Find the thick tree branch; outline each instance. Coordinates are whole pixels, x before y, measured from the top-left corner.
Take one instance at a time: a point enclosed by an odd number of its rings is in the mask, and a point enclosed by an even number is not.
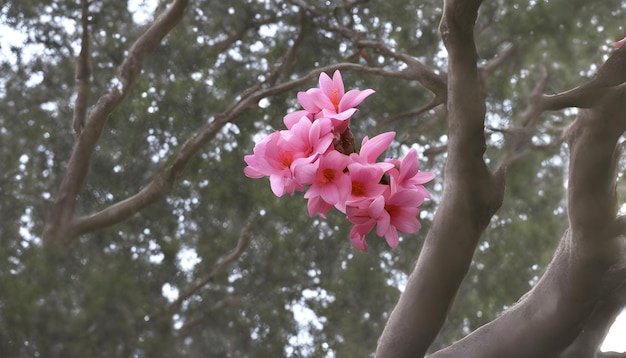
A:
[[[605,97],[589,110],[581,110],[577,119],[569,130],[566,137],[570,148],[570,169],[568,187],[570,228],[564,235],[549,267],[537,285],[512,308],[494,320],[453,345],[432,355],[436,358],[447,357],[555,357],[562,353],[578,336],[598,306],[621,282],[612,279],[614,269],[622,266],[625,249],[623,238],[623,223],[615,218],[615,200],[614,185],[617,141],[626,126],[626,119],[620,109],[626,98],[626,87],[620,86],[608,91]]]
[[[610,88],[626,82],[626,45],[614,51],[604,64],[600,67],[596,75],[586,83],[573,89],[559,94],[548,96],[543,96],[541,100],[541,107],[545,110],[557,110],[569,107],[589,108],[596,103],[596,101],[603,97]]]
[[[188,0],[176,0],[148,29],[132,46],[127,57],[120,67],[119,72],[119,79],[123,85],[121,89],[115,88],[110,92],[102,96],[93,107],[85,121],[84,128],[76,143],[69,161],[66,173],[59,188],[56,199],[51,208],[44,228],[43,239],[45,243],[56,241],[67,241],[73,238],[72,234],[76,199],[87,174],[91,158],[108,117],[119,105],[123,101],[131,86],[139,74],[142,64],[146,57],[150,55],[163,38],[181,19]]]
[[[606,299],[602,300],[598,303],[590,316],[585,323],[584,327],[578,337],[574,341],[558,358],[594,357],[598,352],[599,348],[603,342],[611,326],[612,325],[624,306],[623,300],[617,299],[615,295],[611,295]]]
[[[441,32],[449,57],[447,97],[448,121],[448,160],[446,164],[443,197],[415,267],[408,280],[407,286],[391,315],[379,342],[377,357],[422,357],[442,327],[460,284],[467,272],[481,234],[502,202],[504,175],[494,176],[486,166],[482,158],[485,148],[484,124],[485,114],[484,92],[477,67],[477,57],[473,35],[473,30],[480,1],[450,0],[444,2],[444,12],[440,27]]]

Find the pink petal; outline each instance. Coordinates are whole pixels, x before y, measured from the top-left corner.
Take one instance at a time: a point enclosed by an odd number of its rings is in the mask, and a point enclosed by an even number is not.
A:
[[[625,38],[616,42],[611,45],[617,47],[618,47],[618,48],[623,46],[626,41],[626,36]]]
[[[244,173],[247,177],[252,178],[261,178],[265,176],[266,175],[252,167],[249,166],[244,168]]]
[[[368,247],[366,242],[365,240],[365,236],[357,233],[352,233],[351,231],[350,236],[351,242],[353,246],[357,249],[361,251],[366,252],[368,251]]]
[[[388,245],[393,249],[397,247],[399,242],[398,235],[397,231],[394,229],[388,231],[385,235],[385,239]]]
[[[403,207],[417,207],[422,203],[424,199],[422,195],[418,192],[414,190],[410,190],[402,190],[394,194],[390,197],[388,201],[388,205]]]
[[[414,176],[418,173],[419,168],[419,164],[417,156],[417,152],[413,147],[407,154],[401,163],[400,170],[400,182],[405,178],[410,178]]]
[[[293,166],[294,175],[298,182],[303,185],[308,185],[314,182],[316,177],[317,165],[313,163],[305,164],[301,164],[300,165],[301,161]]]
[[[299,111],[295,111],[288,114],[283,117],[283,122],[287,128],[287,129],[291,129],[302,117],[306,117],[310,119],[308,116],[309,114],[310,113],[305,110],[297,110]]]
[[[340,97],[344,95],[344,86],[343,82],[342,77],[339,70],[336,70],[333,75],[333,80],[334,88],[338,90],[339,91],[339,95]]]
[[[381,217],[382,212],[383,213],[385,205],[385,201],[383,196],[378,196],[378,197],[374,199],[368,208],[368,212],[369,216],[373,218],[377,218]]]
[[[329,103],[330,102],[330,98],[332,94],[332,89],[336,87],[333,81],[326,73],[322,72],[321,74],[320,72],[319,83],[319,88],[325,97],[329,99]]]
[[[281,176],[277,175],[271,175],[270,178],[270,184],[272,191],[277,197],[281,197],[285,194],[286,190],[285,178]]]
[[[377,223],[377,225],[376,232],[378,236],[385,236],[389,230],[395,230],[395,228],[391,227],[391,218],[387,212],[386,211],[378,218]]]
[[[356,107],[358,105],[366,98],[372,94],[376,92],[371,89],[367,89],[362,91],[358,90],[351,90],[346,93],[341,99],[339,103],[339,113],[350,108]]]
[[[299,102],[304,109],[305,110],[310,113],[316,113],[320,111],[320,108],[317,106],[312,98],[312,94],[316,92],[322,92],[318,89],[314,88],[308,90],[305,92],[298,92],[297,97]]]
[[[336,186],[331,183],[326,185],[321,186],[320,191],[320,195],[324,201],[325,201],[329,204],[334,205],[339,202],[339,192]]]
[[[395,132],[387,132],[376,136],[368,141],[366,136],[363,140],[362,147],[359,155],[365,159],[369,163],[374,163],[379,156],[387,149],[393,140],[395,136]],[[390,163],[387,163],[390,164],[392,168],[394,166]]]
[[[316,214],[320,214],[324,219],[325,217],[324,213],[328,212],[331,208],[332,210],[332,205],[330,205],[326,203],[318,196],[317,196],[310,199],[307,204],[307,208],[309,216],[312,217]]]
[[[322,91],[311,92],[310,96],[316,106],[323,110],[323,109],[327,109],[333,111],[333,113],[337,113],[336,112],[334,105],[328,95],[327,95]]]
[[[350,108],[344,111],[337,113],[334,109],[328,109],[324,108],[321,112],[323,116],[324,117],[342,121],[350,119],[358,110],[354,108]]]
[[[421,227],[420,221],[414,216],[410,217],[412,218],[403,218],[397,217],[392,219],[392,225],[396,227],[399,230],[405,233],[410,234],[417,232]]]

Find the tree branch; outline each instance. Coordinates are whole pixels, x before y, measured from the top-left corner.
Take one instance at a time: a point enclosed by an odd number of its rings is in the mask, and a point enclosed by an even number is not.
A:
[[[238,305],[241,301],[238,297],[232,296],[227,296],[210,307],[205,311],[203,315],[194,318],[185,323],[176,333],[178,335],[185,335],[190,329],[210,320],[216,312],[221,311],[226,308]]]
[[[76,72],[77,96],[75,102],[73,116],[73,128],[77,137],[80,136],[84,126],[87,113],[87,104],[89,99],[90,93],[91,61],[90,41],[89,30],[89,7],[88,0],[81,0],[81,7],[82,12],[81,19],[82,32],[81,39],[81,50],[76,61]]]
[[[72,152],[65,175],[58,191],[56,199],[49,211],[43,234],[44,243],[56,241],[68,241],[72,239],[76,198],[86,177],[92,156],[107,119],[113,111],[124,99],[138,75],[142,64],[146,57],[150,55],[163,38],[181,19],[188,0],[176,0],[139,38],[130,49],[129,54],[120,67],[118,76],[123,85],[121,89],[115,88],[100,98],[94,106],[86,119],[83,129]]]
[[[620,110],[626,98],[626,86],[620,86],[608,91],[598,104],[587,110],[581,110],[577,119],[568,131],[566,138],[570,148],[570,169],[568,187],[570,228],[563,237],[552,261],[538,284],[513,307],[494,320],[453,345],[434,354],[432,358],[451,357],[555,357],[562,353],[579,335],[601,300],[605,299],[621,282],[614,280],[612,270],[622,264],[626,247],[623,242],[624,226],[615,216],[614,185],[617,141],[626,126],[626,120]]]
[[[248,218],[245,225],[240,232],[239,238],[236,247],[224,258],[217,263],[211,272],[200,281],[180,295],[170,306],[170,310],[178,308],[182,303],[200,289],[212,281],[228,266],[234,262],[240,257],[247,245],[250,239],[250,229],[256,217],[256,214],[251,214]]]
[[[507,44],[501,52],[497,54],[497,56],[492,59],[483,66],[480,69],[484,81],[497,69],[508,60],[515,54],[518,48],[515,44]]]
[[[623,46],[612,53],[611,55],[599,69],[596,75],[586,83],[573,89],[559,94],[541,97],[541,105],[544,110],[557,110],[569,107],[588,108],[595,104],[599,99],[603,97],[610,88],[614,87],[626,82],[626,46]]]
[[[624,300],[616,299],[615,295],[611,295],[606,299],[599,302],[586,322],[578,337],[572,343],[558,358],[594,357],[605,338],[611,326],[624,306]]]
[[[484,122],[485,116],[485,98],[477,67],[477,57],[473,35],[473,30],[480,1],[469,0],[449,0],[444,2],[444,11],[440,26],[440,30],[449,56],[447,97],[448,121],[448,158],[445,169],[445,180],[443,197],[415,267],[408,279],[407,285],[390,317],[379,341],[376,357],[422,357],[441,328],[460,285],[467,272],[481,234],[503,201],[504,175],[494,176],[486,166],[482,158],[485,148]]]
[[[542,77],[531,92],[528,98],[527,106],[525,109],[515,121],[515,127],[509,131],[514,135],[508,139],[511,139],[503,160],[497,171],[504,171],[515,162],[530,152],[529,148],[531,147],[532,141],[533,130],[539,117],[544,111],[540,104],[542,94],[547,86],[549,77],[548,70],[544,67],[542,72]]]
[[[410,117],[415,117],[420,115],[444,103],[443,101],[444,99],[440,97],[434,97],[430,102],[416,109],[397,114],[377,123],[375,128],[379,129],[389,125],[400,120]]]
[[[367,48],[371,48],[379,53],[395,59],[407,65],[407,68],[401,71],[403,78],[408,78],[417,80],[427,89],[431,91],[436,97],[438,103],[445,103],[446,93],[447,95],[446,74],[437,74],[428,67],[414,57],[408,54],[391,50],[383,43],[376,41],[362,39],[360,35],[355,31],[344,26],[333,26],[328,29],[337,32],[352,42],[358,49]]]

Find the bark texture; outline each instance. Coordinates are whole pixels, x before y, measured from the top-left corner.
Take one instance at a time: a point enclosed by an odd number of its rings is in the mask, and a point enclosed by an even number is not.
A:
[[[616,164],[619,158],[619,139],[626,128],[623,104],[626,99],[626,87],[622,85],[626,69],[623,65],[626,49],[622,47],[612,55],[589,82],[565,93],[549,96],[540,95],[546,85],[547,75],[537,86],[531,95],[527,109],[517,123],[522,128],[532,126],[542,112],[575,106],[582,108],[575,122],[568,128],[563,137],[570,149],[568,196],[569,229],[565,233],[549,267],[537,285],[515,305],[496,319],[454,344],[431,355],[435,357],[584,357],[609,356],[597,351],[612,322],[626,302],[624,298],[626,241],[623,220],[616,217],[617,207],[615,192]],[[468,269],[476,244],[492,216],[501,204],[506,167],[515,161],[517,149],[530,138],[519,135],[511,153],[496,173],[490,173],[483,161],[485,104],[482,85],[477,68],[473,32],[480,1],[446,0],[440,30],[449,58],[447,97],[449,143],[443,197],[414,270],[379,340],[377,357],[423,357],[440,329],[460,284]]]

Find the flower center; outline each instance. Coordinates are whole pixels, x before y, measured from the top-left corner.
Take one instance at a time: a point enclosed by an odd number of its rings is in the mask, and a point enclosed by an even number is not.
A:
[[[335,109],[338,113],[338,107],[340,99],[339,92],[339,90],[337,89],[332,89],[331,91],[331,95],[330,99],[335,108]]]
[[[324,182],[328,182],[332,181],[335,177],[334,171],[332,169],[328,169],[328,168],[323,170],[323,180]]]
[[[293,161],[293,156],[291,152],[282,152],[279,154],[279,158],[282,168],[282,169],[289,168]]]
[[[361,182],[352,182],[352,194],[355,196],[364,196],[365,192],[365,185]]]

